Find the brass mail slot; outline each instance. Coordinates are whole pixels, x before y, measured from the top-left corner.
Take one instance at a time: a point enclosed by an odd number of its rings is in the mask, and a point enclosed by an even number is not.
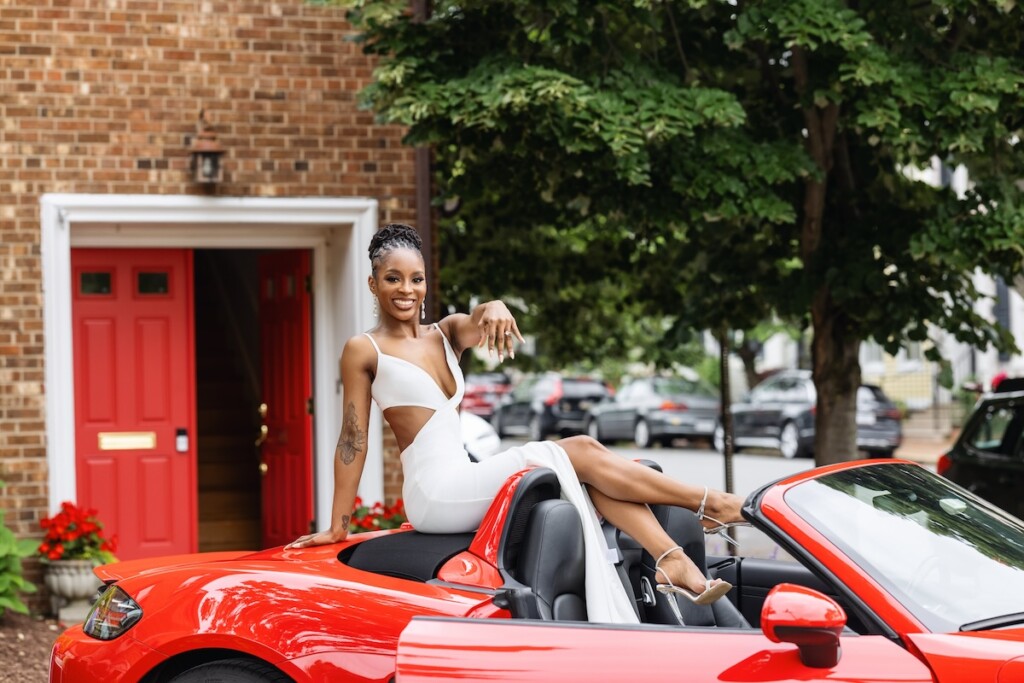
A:
[[[98,446],[101,451],[114,450],[133,450],[156,449],[156,432],[100,432],[98,436]]]

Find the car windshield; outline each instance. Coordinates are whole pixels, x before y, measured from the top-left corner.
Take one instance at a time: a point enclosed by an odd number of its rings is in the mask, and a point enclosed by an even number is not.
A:
[[[607,392],[607,388],[600,381],[585,379],[565,379],[563,382],[563,391],[566,396],[604,396]]]
[[[509,384],[510,380],[506,375],[499,373],[479,373],[475,374],[470,374],[465,377],[465,384],[490,385],[502,385]]]
[[[711,388],[698,381],[692,381],[682,378],[657,378],[653,381],[656,393],[662,396],[685,395],[714,397],[715,395]]]
[[[999,626],[999,617],[1006,617],[1007,626],[1024,612],[1024,523],[919,466],[905,464],[887,464],[842,470],[799,484],[786,493],[785,499],[790,508],[820,531],[934,633],[982,628],[977,622],[992,620],[991,626]]]

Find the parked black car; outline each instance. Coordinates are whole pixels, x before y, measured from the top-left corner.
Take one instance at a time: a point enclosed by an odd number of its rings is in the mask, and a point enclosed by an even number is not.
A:
[[[719,399],[715,389],[703,382],[676,376],[637,378],[627,383],[614,395],[592,407],[586,419],[586,433],[598,441],[611,441],[631,438],[639,448],[646,448],[657,442],[667,445],[674,439],[680,437],[709,439],[712,435],[719,413]]]
[[[744,400],[732,405],[735,442],[734,448],[763,447],[777,449],[787,458],[812,455],[814,436],[814,415],[816,407],[816,392],[810,371],[794,370],[777,373],[754,387]],[[861,385],[857,395],[857,447],[874,457],[890,457],[902,441],[901,411],[876,385]],[[713,443],[719,451],[724,450],[724,435],[720,421],[716,427]]]
[[[1024,390],[983,395],[966,421],[957,440],[949,452],[940,457],[937,467],[938,473],[1019,518],[1024,518],[1024,408]]]
[[[547,373],[526,378],[501,399],[494,412],[492,423],[500,436],[519,434],[527,435],[531,440],[542,440],[552,434],[563,435],[582,432],[587,409],[604,399],[612,393],[608,386],[599,379],[567,376],[557,373]]]

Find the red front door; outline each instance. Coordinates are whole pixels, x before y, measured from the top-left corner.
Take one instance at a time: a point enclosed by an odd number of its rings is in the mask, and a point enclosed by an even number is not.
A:
[[[260,256],[260,306],[262,377],[265,435],[261,443],[262,501],[262,531],[264,547],[281,545],[309,532],[313,518],[312,478],[311,353],[310,297],[307,285],[310,273],[310,253],[305,251],[279,251]]]
[[[189,552],[196,550],[195,416],[194,393],[192,252],[188,250],[75,249],[71,250],[76,444],[77,503],[96,509],[107,530],[118,537],[118,558],[125,559]]]

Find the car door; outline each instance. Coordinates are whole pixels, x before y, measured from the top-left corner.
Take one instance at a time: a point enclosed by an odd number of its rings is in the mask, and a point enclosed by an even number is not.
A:
[[[602,434],[607,434],[608,439],[626,439],[632,437],[632,425],[631,416],[633,411],[630,405],[636,390],[636,381],[627,385],[615,396],[604,403],[601,407],[602,418],[601,422]]]
[[[779,418],[782,410],[782,396],[792,383],[791,377],[771,377],[751,392],[749,410],[745,418],[744,427],[744,434],[749,437],[762,440],[767,439],[774,439],[778,433]]]
[[[730,408],[732,415],[734,437],[737,441],[752,435],[754,414],[757,406],[762,400],[760,394],[767,389],[763,384],[757,386],[739,401],[731,404]]]
[[[883,636],[841,636],[841,657],[835,667],[814,668],[801,662],[796,645],[774,643],[758,630],[705,629],[642,625],[630,626],[517,620],[433,619],[415,618],[401,635],[397,652],[395,683],[429,683],[456,679],[463,683],[531,682],[590,683],[597,681],[643,681],[647,683],[709,683],[723,681],[799,681],[806,683],[838,681],[924,683],[933,681],[928,668],[905,649]]]
[[[957,453],[952,467],[944,474],[950,479],[988,501],[1018,517],[1024,516],[1024,501],[1020,493],[1024,488],[1024,407],[1015,400],[986,404],[969,422],[955,449]]]
[[[795,422],[799,427],[803,427],[808,421],[808,416],[816,400],[816,395],[813,382],[809,377],[791,377],[784,385],[778,395],[778,414],[772,416],[777,434],[786,422]]]
[[[528,424],[530,412],[530,405],[536,386],[541,379],[537,377],[528,377],[521,382],[507,395],[500,408],[500,427],[502,432],[517,433],[523,432]]]

